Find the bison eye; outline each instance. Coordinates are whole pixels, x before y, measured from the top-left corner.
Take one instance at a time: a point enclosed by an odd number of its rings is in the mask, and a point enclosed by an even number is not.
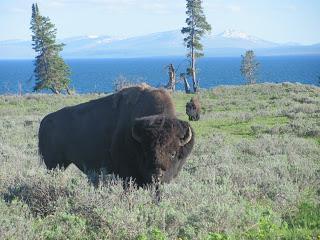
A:
[[[173,159],[174,159],[176,155],[176,151],[175,151],[171,153],[170,158]]]

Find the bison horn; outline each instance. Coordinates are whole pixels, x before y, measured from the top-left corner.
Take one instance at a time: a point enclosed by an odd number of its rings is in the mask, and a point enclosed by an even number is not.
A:
[[[183,146],[190,142],[192,138],[192,131],[190,127],[188,129],[187,137],[186,135],[185,139],[181,140],[179,145],[182,146]]]

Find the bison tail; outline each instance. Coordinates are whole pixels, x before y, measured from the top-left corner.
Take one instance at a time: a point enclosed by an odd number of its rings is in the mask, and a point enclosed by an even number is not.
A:
[[[43,119],[40,124],[39,130],[38,133],[38,154],[40,157],[40,162],[43,163],[43,157],[44,141],[45,141],[44,138],[44,128],[43,130],[44,126],[43,127],[44,123],[44,119]]]
[[[41,163],[45,162],[44,161],[44,159],[48,153],[49,148],[48,150],[47,148],[50,135],[50,129],[51,121],[46,117],[41,121],[38,134],[38,155],[39,153]]]

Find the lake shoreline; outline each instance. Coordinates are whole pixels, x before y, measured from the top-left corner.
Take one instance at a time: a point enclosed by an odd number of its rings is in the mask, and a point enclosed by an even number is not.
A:
[[[143,58],[139,59],[108,59],[90,60],[86,59],[80,60],[65,60],[71,69],[71,82],[70,87],[80,93],[105,92],[112,92],[114,88],[114,82],[120,78],[130,82],[146,82],[150,85],[157,87],[166,85],[168,81],[168,64],[173,64],[176,70],[177,78],[188,67],[188,63],[185,58],[164,58],[146,59]],[[257,83],[270,82],[278,83],[285,82],[300,82],[306,84],[318,84],[320,73],[320,57],[276,57],[256,58],[260,64],[257,77]],[[200,82],[200,86],[206,89],[222,85],[241,85],[246,83],[240,72],[240,58],[208,58],[204,57],[199,59],[197,67],[199,71],[197,75]],[[22,93],[32,92],[35,85],[35,81],[33,73],[34,69],[33,61],[0,61],[0,93],[19,93],[21,89]],[[185,88],[180,82],[177,86],[178,91]]]
[[[200,92],[213,91],[220,88],[229,89],[239,88],[249,86],[276,86],[274,87],[281,86],[304,86],[306,87],[320,89],[320,86],[319,86],[312,84],[306,84],[298,82],[285,82],[279,83],[265,82],[263,83],[250,84],[234,85],[221,85],[210,88],[200,88]],[[71,96],[101,96],[101,97],[116,93],[117,92],[114,91],[110,92],[99,92],[77,93],[77,92],[70,94],[59,94],[49,93],[39,92],[21,93],[23,94],[15,93],[4,93],[0,94],[0,96],[14,96],[18,97],[39,96],[37,97],[46,96],[62,96],[66,97]],[[191,93],[187,94],[182,90],[176,90],[174,93],[180,94],[184,94],[192,96],[195,94]],[[156,88],[160,88],[164,89],[166,88],[160,87],[155,87],[151,86],[149,87]]]

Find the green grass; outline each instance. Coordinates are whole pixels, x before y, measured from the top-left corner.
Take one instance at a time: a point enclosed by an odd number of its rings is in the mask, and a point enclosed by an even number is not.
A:
[[[97,190],[88,183],[86,177],[73,166],[63,171],[55,171],[48,173],[38,157],[37,148],[37,134],[40,121],[47,114],[63,107],[73,105],[103,96],[95,95],[56,96],[52,95],[0,96],[0,239],[156,239],[203,239],[208,240],[241,239],[320,239],[320,89],[312,86],[285,83],[283,84],[266,84],[236,87],[221,87],[200,92],[198,96],[202,105],[202,114],[199,122],[191,122],[196,134],[196,144],[192,153],[178,177],[171,183],[162,186],[163,199],[159,205],[154,204],[155,189],[137,189],[133,186],[127,191],[123,190],[121,181],[110,176]],[[186,121],[185,104],[193,96],[175,92],[173,96],[178,117]]]
[[[220,133],[224,133],[234,137],[240,136],[245,137],[256,136],[251,127],[258,125],[262,125],[266,127],[271,128],[278,125],[284,125],[290,122],[287,117],[270,117],[257,117],[252,119],[248,121],[244,121],[240,122],[236,120],[232,119],[212,119],[201,121],[203,122],[193,123],[192,125],[197,131],[198,136],[207,136],[216,132]]]

